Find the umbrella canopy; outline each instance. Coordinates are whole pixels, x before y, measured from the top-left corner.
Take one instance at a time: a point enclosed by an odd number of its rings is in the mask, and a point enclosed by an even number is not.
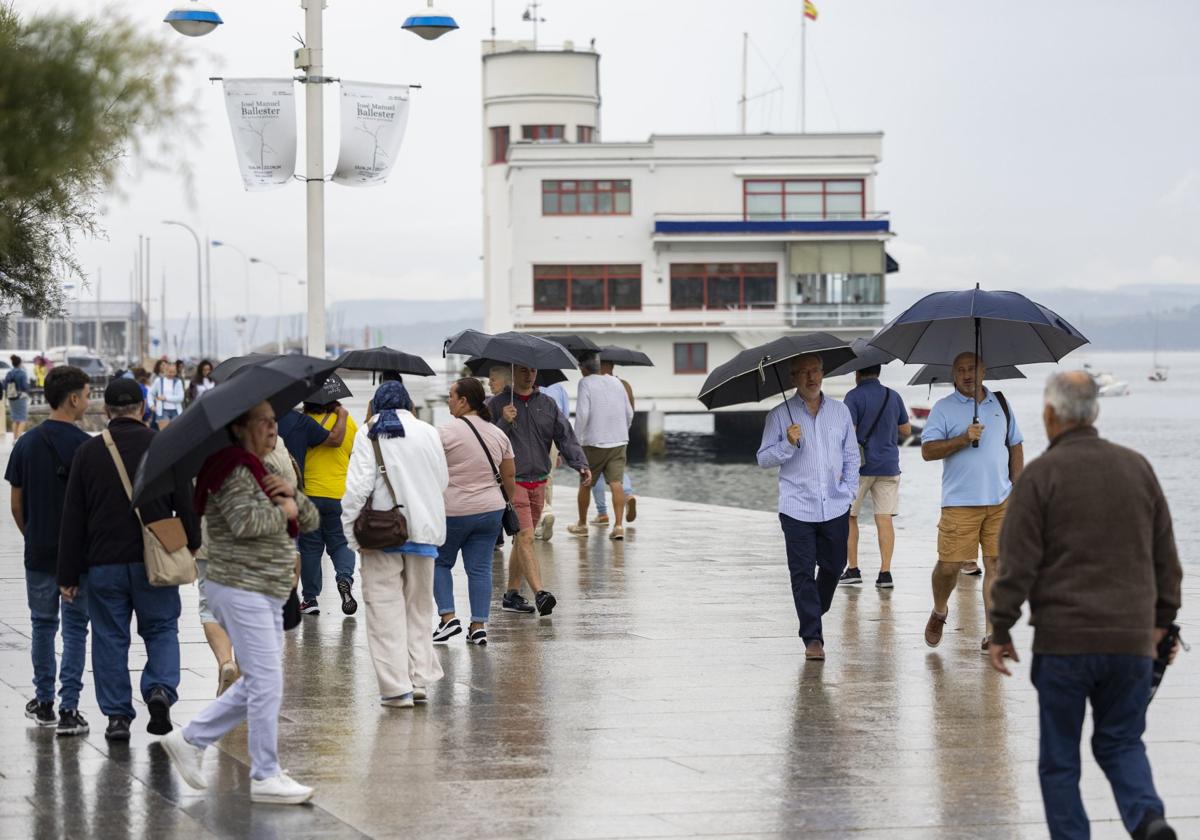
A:
[[[855,358],[853,351],[845,341],[827,333],[818,332],[803,335],[785,336],[768,343],[742,351],[732,359],[713,370],[707,378],[697,398],[710,409],[750,402],[758,402],[768,397],[785,393],[788,388],[787,366],[794,357],[814,353],[821,357],[824,372],[831,371]]]
[[[350,370],[373,371],[395,371],[401,374],[409,374],[419,376],[434,376],[435,372],[423,358],[384,346],[361,350],[353,350],[345,352],[338,360],[338,367]]]
[[[568,350],[558,343],[524,333],[508,332],[493,335],[468,329],[449,338],[444,342],[443,355],[457,354],[487,359],[511,365],[519,365],[539,370],[546,369],[574,369],[578,367],[577,361]]]
[[[466,366],[473,376],[484,377],[488,376],[492,367],[499,366],[510,369],[510,363],[480,358],[467,359]],[[557,383],[567,381],[567,376],[559,369],[551,368],[547,369],[539,369],[534,383],[539,387],[545,387]]]
[[[547,340],[560,344],[579,359],[587,354],[600,351],[600,346],[587,337],[576,334],[558,334],[541,336]]]
[[[134,506],[171,492],[179,479],[193,479],[209,456],[231,443],[225,426],[264,400],[270,401],[278,417],[300,402],[316,388],[324,384],[326,377],[336,368],[337,362],[297,355],[285,355],[260,364],[246,365],[225,383],[203,394],[164,430],[155,435],[134,479]]]
[[[859,337],[855,339],[850,346],[856,355],[854,359],[825,374],[830,377],[838,376],[858,371],[870,367],[886,365],[895,360],[895,356],[879,348],[871,346],[868,339]]]
[[[601,361],[606,361],[615,365],[634,366],[654,366],[653,362],[648,355],[642,352],[614,345],[605,345],[600,348],[600,355]]]
[[[953,372],[950,365],[923,365],[907,384],[911,386],[922,385],[953,384]],[[1026,375],[1015,366],[1000,366],[995,368],[988,367],[985,371],[984,381],[990,381],[1025,379]]]
[[[237,371],[248,365],[260,364],[280,357],[275,354],[265,354],[254,353],[243,356],[238,356],[225,359],[212,370],[210,377],[215,384],[225,381]]]
[[[340,376],[335,373],[330,373],[324,383],[305,397],[303,402],[319,405],[325,405],[354,396]]]

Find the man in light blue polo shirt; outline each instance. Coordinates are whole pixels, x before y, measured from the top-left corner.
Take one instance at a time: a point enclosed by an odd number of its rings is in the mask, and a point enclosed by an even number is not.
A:
[[[922,433],[922,455],[926,461],[943,460],[942,496],[938,540],[938,560],[932,576],[933,609],[925,631],[925,642],[932,648],[940,643],[948,613],[948,599],[955,588],[963,562],[973,562],[982,548],[984,563],[983,599],[987,618],[981,652],[987,656],[992,631],[990,619],[991,589],[996,577],[1000,534],[1009,493],[1023,465],[1022,435],[1004,397],[983,387],[986,365],[974,353],[965,352],[956,357],[953,367],[955,391],[935,404]]]

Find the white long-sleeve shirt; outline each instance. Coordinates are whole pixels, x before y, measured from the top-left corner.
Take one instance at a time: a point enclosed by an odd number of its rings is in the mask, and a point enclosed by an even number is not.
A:
[[[603,374],[592,374],[582,378],[577,390],[575,433],[581,445],[602,448],[612,448],[628,444],[629,430],[634,413],[623,384],[617,377]]]
[[[161,417],[165,408],[167,410],[181,411],[185,396],[185,387],[183,381],[177,377],[168,378],[163,376],[157,376],[152,383],[150,390],[150,394],[155,403],[153,407],[156,414]],[[163,397],[162,401],[153,398]]]

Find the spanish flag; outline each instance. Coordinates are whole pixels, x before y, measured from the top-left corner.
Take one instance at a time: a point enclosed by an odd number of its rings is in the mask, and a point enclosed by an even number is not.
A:
[[[809,0],[804,0],[804,16],[808,19],[815,21],[818,19],[818,12],[814,3]]]

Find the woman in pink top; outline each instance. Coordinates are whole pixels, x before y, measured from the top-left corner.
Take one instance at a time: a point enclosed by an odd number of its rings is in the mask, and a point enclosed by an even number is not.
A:
[[[505,502],[495,478],[493,463],[499,471],[506,495],[511,498],[515,491],[515,467],[513,451],[508,436],[492,424],[481,381],[464,377],[450,387],[448,403],[453,419],[438,429],[445,451],[449,472],[449,484],[444,494],[448,534],[435,561],[434,594],[441,622],[433,634],[434,642],[444,642],[462,632],[461,622],[455,617],[452,570],[461,549],[468,579],[471,620],[466,639],[469,644],[487,645],[486,623],[489,617],[492,588],[492,553],[500,531]]]

